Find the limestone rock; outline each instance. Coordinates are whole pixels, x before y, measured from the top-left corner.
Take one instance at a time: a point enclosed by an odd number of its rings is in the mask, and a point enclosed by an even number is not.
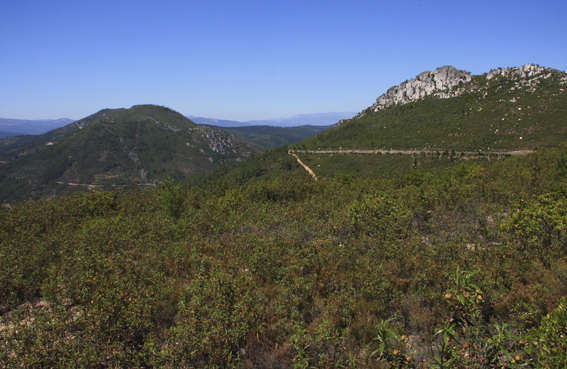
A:
[[[216,153],[224,155],[240,153],[246,157],[250,156],[252,153],[252,149],[234,136],[219,129],[205,126],[201,126],[192,130],[198,132],[198,136],[197,141],[206,142],[211,150]]]
[[[434,94],[440,98],[447,98],[460,95],[463,91],[458,86],[463,83],[470,81],[472,77],[470,73],[457,69],[452,66],[445,66],[432,71],[425,71],[420,74],[414,79],[402,83],[389,89],[386,93],[377,98],[376,103],[371,107],[376,111],[387,108],[391,106],[409,103],[425,97]]]
[[[490,80],[498,76],[511,77],[518,79],[529,79],[539,74],[543,73],[547,69],[542,66],[530,64],[526,64],[521,67],[507,68],[499,68],[488,72],[486,78]]]

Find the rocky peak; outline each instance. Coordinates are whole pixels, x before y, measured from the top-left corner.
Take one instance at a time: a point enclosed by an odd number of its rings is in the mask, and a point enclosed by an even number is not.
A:
[[[387,108],[391,106],[409,103],[433,94],[441,98],[447,98],[460,95],[463,91],[459,88],[454,89],[453,87],[471,80],[472,78],[471,74],[465,71],[459,70],[451,66],[443,66],[432,72],[428,70],[421,73],[415,78],[390,88],[387,92],[377,98],[376,103],[371,107],[376,111]]]
[[[518,78],[524,79],[528,79],[533,77],[546,71],[546,68],[538,65],[526,64],[521,67],[507,68],[499,68],[488,72],[486,78],[490,80],[498,76]]]
[[[486,74],[486,80],[489,81],[495,79],[504,78],[515,82],[516,87],[527,86],[531,88],[531,92],[535,91],[536,86],[543,80],[550,79],[557,79],[560,85],[565,85],[567,82],[567,75],[563,72],[537,65],[531,64],[526,64],[521,67],[505,68],[499,68],[491,71]]]

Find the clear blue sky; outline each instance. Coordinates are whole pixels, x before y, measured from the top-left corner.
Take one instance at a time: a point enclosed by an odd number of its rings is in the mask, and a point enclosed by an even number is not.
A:
[[[240,120],[276,118],[308,113],[359,111],[369,106],[388,88],[427,70],[449,64],[477,75],[495,68],[533,63],[562,70],[567,70],[567,0],[524,1],[520,0],[462,1],[399,0],[395,1],[244,0],[154,1],[88,0],[58,1],[3,0],[0,5],[0,117],[22,119],[82,118],[104,108],[128,107],[145,103],[164,105],[188,115]]]

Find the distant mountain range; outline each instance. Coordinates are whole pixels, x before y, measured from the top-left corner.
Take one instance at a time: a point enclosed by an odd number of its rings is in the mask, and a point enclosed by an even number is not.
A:
[[[220,127],[233,127],[256,126],[294,127],[309,125],[314,126],[329,126],[337,123],[342,120],[351,118],[356,115],[357,112],[333,112],[329,113],[324,113],[302,114],[297,115],[287,118],[279,118],[263,120],[238,121],[217,119],[215,118],[207,118],[191,116],[186,116],[196,123],[201,124],[213,125]]]
[[[287,118],[279,118],[263,120],[238,121],[190,116],[186,117],[198,124],[202,124],[211,125],[219,127],[231,127],[261,126],[284,127],[315,126],[330,126],[335,124],[342,120],[352,118],[358,112],[333,112],[329,113],[300,114]],[[54,120],[50,119],[40,120],[31,120],[0,118],[0,138],[21,135],[40,135],[64,126],[74,122],[75,120],[64,118]]]
[[[72,123],[75,120],[65,118],[54,120],[28,120],[12,119],[0,118],[0,138],[19,135],[37,135],[45,133]]]

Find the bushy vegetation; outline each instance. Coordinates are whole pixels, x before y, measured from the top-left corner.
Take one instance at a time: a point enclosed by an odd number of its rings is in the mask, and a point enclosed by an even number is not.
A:
[[[280,148],[232,167],[221,167],[215,174],[183,185],[169,180],[159,188],[124,193],[98,192],[70,195],[59,200],[33,202],[0,212],[0,362],[2,367],[172,367],[299,368],[320,367],[398,368],[533,367],[560,367],[566,365],[567,228],[567,180],[564,174],[566,147],[490,162],[486,159],[470,160],[430,171],[404,164],[410,171],[330,174],[315,181]]]

